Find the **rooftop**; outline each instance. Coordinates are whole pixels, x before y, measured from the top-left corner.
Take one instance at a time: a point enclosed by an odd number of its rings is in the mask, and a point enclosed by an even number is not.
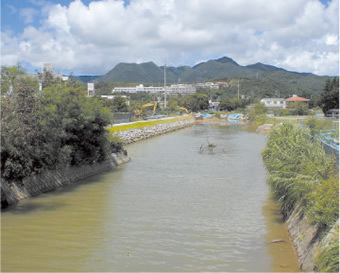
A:
[[[307,102],[310,100],[302,97],[296,96],[298,95],[294,95],[291,97],[286,99],[286,102]]]

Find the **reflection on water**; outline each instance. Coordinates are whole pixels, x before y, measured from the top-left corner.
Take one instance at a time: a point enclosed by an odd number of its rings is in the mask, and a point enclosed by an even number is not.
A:
[[[33,272],[64,271],[93,271],[97,272],[118,271],[265,271],[283,270],[276,265],[283,265],[286,271],[296,270],[296,260],[288,239],[285,250],[278,252],[268,242],[272,237],[283,238],[285,231],[284,226],[267,213],[263,205],[268,199],[268,188],[266,182],[266,172],[261,159],[261,152],[265,144],[265,137],[245,132],[238,126],[221,126],[204,124],[127,146],[132,161],[116,170],[87,179],[84,184],[70,187],[29,200],[24,201],[2,214],[2,271],[29,271]],[[211,143],[215,145],[213,153],[199,153],[201,145]],[[275,229],[278,234],[272,235],[271,229]],[[290,251],[293,255],[285,255]]]

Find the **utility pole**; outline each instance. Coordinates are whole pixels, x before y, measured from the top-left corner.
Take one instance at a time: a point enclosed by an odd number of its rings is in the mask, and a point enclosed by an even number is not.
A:
[[[237,84],[238,89],[238,93],[237,94],[239,100],[239,80],[238,82],[238,86]]]
[[[166,92],[166,64],[165,62],[164,69],[164,109],[168,108],[167,107],[167,103]]]

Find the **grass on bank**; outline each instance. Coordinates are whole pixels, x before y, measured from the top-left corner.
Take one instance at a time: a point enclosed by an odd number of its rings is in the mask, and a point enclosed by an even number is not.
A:
[[[191,120],[194,118],[190,115],[186,115],[188,116],[178,116],[171,119],[154,120],[146,121],[135,122],[133,123],[120,125],[109,127],[107,129],[109,132],[114,133],[120,131],[124,131],[134,129],[141,129],[145,127],[149,127],[160,124],[169,123],[179,121],[187,120]]]
[[[263,152],[263,159],[270,174],[269,181],[271,187],[280,205],[283,212],[288,215],[297,205],[301,205],[313,223],[315,223],[322,227],[326,226],[331,227],[338,218],[338,202],[339,198],[338,193],[339,186],[335,164],[335,159],[326,155],[322,145],[318,140],[312,137],[308,128],[301,128],[297,123],[288,122],[276,128],[270,135],[268,139],[266,148]]]
[[[263,152],[263,158],[266,166],[269,171],[269,183],[275,197],[278,201],[282,212],[287,216],[297,207],[301,207],[303,212],[311,223],[316,225],[323,235],[333,227],[339,217],[339,177],[335,165],[335,158],[326,155],[321,143],[316,138],[312,137],[310,130],[306,127],[302,128],[299,123],[287,122],[278,127],[269,135],[266,148]],[[340,241],[336,240],[321,250],[316,261],[317,266],[319,270],[324,272],[333,271],[339,272],[338,252],[339,242]]]
[[[318,253],[315,260],[315,265],[318,271],[321,272],[339,272],[339,228],[338,226],[335,232],[334,231],[334,236],[333,238],[328,245],[319,248]]]
[[[327,119],[317,119],[313,116],[292,116],[284,117],[276,116],[272,116],[265,114],[260,114],[255,116],[250,119],[252,127],[256,128],[261,125],[266,124],[273,124],[275,125],[287,122],[294,122],[306,126],[311,129],[311,133],[313,134],[334,129],[337,134],[339,127],[337,120]]]

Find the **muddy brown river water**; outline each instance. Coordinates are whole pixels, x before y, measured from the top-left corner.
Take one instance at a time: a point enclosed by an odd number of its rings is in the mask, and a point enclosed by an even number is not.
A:
[[[86,179],[82,183],[26,200],[11,208],[1,211],[1,260],[2,272],[91,272],[154,271],[163,272],[188,271],[192,272],[203,271],[233,272],[238,271],[264,272],[273,271],[299,271],[298,261],[275,202],[271,201],[266,178],[267,173],[261,158],[261,152],[265,146],[266,136],[246,132],[239,126],[224,126],[220,124],[202,124],[126,146],[132,161],[112,171]],[[205,149],[212,142],[216,147]],[[278,239],[283,241],[275,244],[270,242]]]

